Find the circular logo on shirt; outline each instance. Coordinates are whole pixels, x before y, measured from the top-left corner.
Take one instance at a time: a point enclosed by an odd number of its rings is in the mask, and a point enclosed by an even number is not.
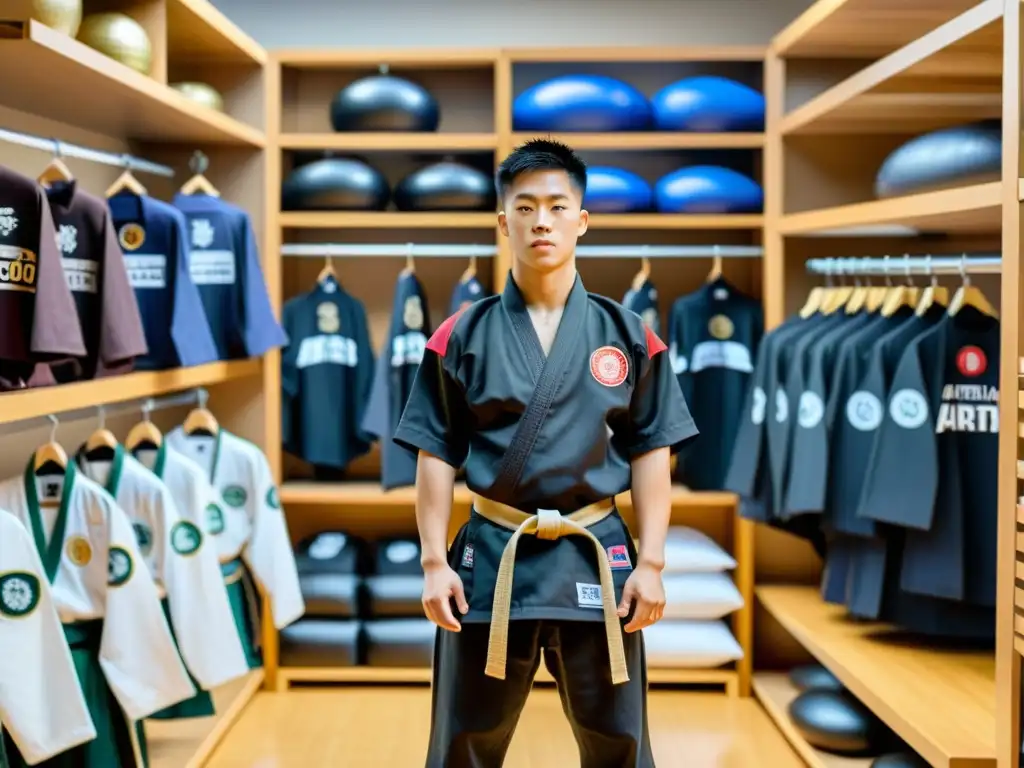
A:
[[[198,527],[188,521],[180,521],[174,525],[171,531],[171,544],[174,551],[183,556],[189,556],[195,553],[200,549],[202,542],[202,535]]]
[[[752,395],[751,421],[756,425],[763,424],[766,414],[767,396],[763,388],[759,387],[754,387]]]
[[[658,322],[658,313],[656,309],[652,307],[643,310],[640,316],[645,325],[653,330]]]
[[[143,555],[148,555],[152,548],[152,532],[149,526],[140,522],[133,522],[132,525],[140,550]]]
[[[860,431],[868,432],[877,429],[881,423],[883,416],[883,408],[880,399],[871,392],[863,391],[856,391],[850,395],[846,403],[845,411],[847,420],[851,426]]]
[[[600,384],[609,387],[614,387],[620,385],[626,380],[628,373],[628,362],[624,353],[615,347],[611,346],[603,346],[594,351],[590,359],[590,369],[593,376]]]
[[[88,565],[91,560],[92,552],[91,546],[88,540],[84,537],[80,535],[75,535],[68,538],[65,547],[65,552],[69,560],[74,564],[81,567]]]
[[[419,296],[411,296],[404,302],[403,315],[403,322],[410,330],[418,330],[422,328],[424,323],[424,315],[421,300]]]
[[[337,333],[340,328],[340,320],[337,306],[330,302],[322,302],[317,307],[317,326],[319,331],[323,333],[332,334]]]
[[[38,577],[29,572],[15,571],[0,576],[0,613],[6,616],[14,618],[22,618],[32,613],[37,606],[40,598],[40,583]]]
[[[109,551],[108,564],[108,585],[111,587],[119,587],[127,583],[131,578],[133,571],[133,562],[130,553],[124,548],[117,546],[112,546]]]
[[[222,497],[225,502],[232,507],[239,508],[243,507],[247,499],[247,494],[244,488],[238,485],[232,485],[225,488],[222,492]]]
[[[388,544],[385,554],[388,561],[394,564],[401,564],[411,561],[419,555],[419,549],[416,544],[410,541],[396,541]]]
[[[822,398],[816,393],[812,391],[804,391],[800,397],[798,407],[798,423],[802,428],[809,429],[816,427],[821,421],[824,415],[824,404]]]
[[[911,389],[901,389],[894,393],[890,400],[889,407],[890,416],[897,425],[906,429],[914,429],[920,427],[927,421],[929,409],[928,404],[924,397],[919,391]]]
[[[321,533],[315,538],[308,548],[307,553],[311,558],[318,560],[327,560],[332,559],[338,555],[345,547],[347,543],[347,536],[343,533],[337,532]]]
[[[280,507],[278,492],[276,486],[271,486],[268,490],[265,499],[267,506],[268,506],[274,509],[279,509]]]
[[[788,398],[784,390],[780,388],[775,391],[775,422],[782,423],[788,420]]]
[[[721,340],[725,340],[731,338],[734,333],[734,325],[730,318],[724,315],[720,314],[714,316],[709,320],[708,329],[711,335],[715,338]]]
[[[987,369],[987,357],[982,349],[973,345],[969,345],[960,349],[956,358],[956,364],[959,371],[963,376],[974,377],[982,375]]]
[[[225,525],[224,514],[221,508],[215,503],[209,503],[205,510],[206,523],[208,532],[214,535],[219,535],[224,531]]]
[[[127,223],[122,226],[118,233],[119,243],[124,250],[130,251],[134,251],[141,247],[145,241],[145,231],[142,226],[136,223]]]

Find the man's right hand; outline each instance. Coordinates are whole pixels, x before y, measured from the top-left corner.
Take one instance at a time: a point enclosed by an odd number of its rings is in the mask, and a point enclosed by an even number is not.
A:
[[[440,627],[450,631],[457,632],[461,630],[461,626],[452,613],[450,600],[453,596],[461,614],[468,613],[468,604],[466,600],[462,581],[458,574],[446,563],[424,569],[424,586],[422,602],[427,618]]]

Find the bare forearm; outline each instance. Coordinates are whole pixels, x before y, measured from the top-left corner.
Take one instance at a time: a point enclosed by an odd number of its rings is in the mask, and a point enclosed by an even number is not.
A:
[[[670,454],[668,448],[661,448],[643,455],[633,460],[631,494],[639,528],[638,562],[652,566],[660,570],[664,567],[666,537],[671,515],[671,481]]]
[[[445,563],[447,554],[447,539],[454,491],[455,469],[440,459],[421,450],[418,457],[416,481],[416,520],[421,542],[422,555],[421,561],[424,568]]]

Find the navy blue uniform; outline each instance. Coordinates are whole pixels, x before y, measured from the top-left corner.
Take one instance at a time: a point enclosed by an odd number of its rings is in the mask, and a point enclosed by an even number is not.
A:
[[[656,334],[661,334],[660,306],[657,288],[648,278],[636,289],[631,288],[626,293],[622,302],[625,308],[638,314],[647,326]]]
[[[157,370],[198,365],[218,360],[217,351],[198,291],[190,276],[187,226],[184,215],[173,206],[151,197],[121,191],[108,200],[114,226],[142,321],[148,352],[135,360],[135,368],[142,370]]]
[[[317,472],[342,472],[351,461],[369,451],[374,437],[363,432],[360,426],[368,400],[375,362],[363,303],[346,292],[335,279],[329,277],[313,290],[290,299],[283,307],[283,325],[289,340],[281,355],[282,387],[282,439],[285,450],[312,464]]]
[[[270,349],[283,346],[287,340],[272,311],[260,263],[258,249],[250,220],[245,211],[218,198],[204,194],[190,195],[177,194],[174,198],[173,205],[183,212],[187,220],[190,274],[199,291],[220,360],[260,357]]]
[[[454,314],[463,308],[488,295],[488,293],[481,282],[475,276],[465,280],[460,280],[456,285],[451,296],[448,315]]]
[[[632,458],[665,446],[675,454],[698,434],[671,368],[665,345],[637,316],[613,300],[587,292],[577,275],[549,355],[545,354],[511,274],[502,294],[479,301],[447,320],[431,338],[394,440],[411,451],[424,450],[454,467],[464,467],[470,491],[531,514],[542,508],[568,513],[630,489]],[[642,633],[623,633],[630,682],[612,685],[593,545],[579,536],[549,541],[526,535],[519,542],[512,593],[506,678],[502,681],[484,675],[489,623],[499,560],[512,533],[474,511],[449,550],[449,562],[462,579],[469,607],[460,633],[438,630],[434,667],[435,695],[428,768],[500,765],[544,651],[545,663],[554,676],[579,745],[582,766],[652,766],[644,697],[646,678]],[[632,538],[617,510],[590,529],[612,560],[616,602],[637,558]]]
[[[381,440],[381,485],[386,490],[415,484],[417,452],[391,440],[416,378],[430,332],[430,323],[426,295],[414,272],[399,276],[395,290],[388,339],[378,358],[370,399],[362,426],[363,430]]]

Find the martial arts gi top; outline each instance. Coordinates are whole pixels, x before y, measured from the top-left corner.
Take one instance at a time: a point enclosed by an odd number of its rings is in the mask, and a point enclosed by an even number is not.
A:
[[[95,738],[96,732],[82,693],[65,636],[56,611],[48,579],[32,538],[27,529],[10,513],[0,508],[0,648],[5,649],[0,655],[0,722],[25,760],[34,765]],[[0,739],[0,756],[4,746]]]
[[[412,450],[426,451],[456,468],[465,465],[467,487],[476,495],[530,514],[552,509],[563,515],[607,501],[630,488],[632,459],[662,446],[677,452],[699,434],[673,374],[665,344],[637,316],[613,300],[587,292],[577,274],[549,355],[545,355],[521,294],[510,273],[503,294],[482,299],[449,318],[432,334],[394,440]],[[519,541],[509,618],[605,622],[599,571],[593,544],[582,535],[548,540],[526,535]],[[476,509],[460,531],[449,555],[464,584],[469,610],[462,621],[490,622],[499,562],[514,532],[483,518]],[[612,571],[616,603],[636,558],[632,539],[617,510],[588,528],[600,542]]]
[[[190,673],[204,690],[209,690],[245,674],[248,670],[221,575],[216,549],[199,524],[181,514],[168,486],[156,475],[118,445],[111,461],[89,461],[83,446],[74,457],[79,468],[91,479],[103,485],[130,519],[142,557],[161,592],[166,596],[169,620],[182,657]]]

